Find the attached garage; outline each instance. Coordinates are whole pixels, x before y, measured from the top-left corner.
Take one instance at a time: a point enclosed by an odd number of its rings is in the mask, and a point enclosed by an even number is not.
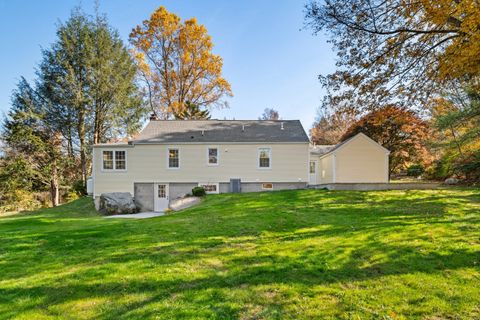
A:
[[[389,179],[389,151],[363,133],[360,133],[355,136],[337,145],[331,146],[312,146],[310,149],[310,185],[328,184],[337,183],[388,183]]]

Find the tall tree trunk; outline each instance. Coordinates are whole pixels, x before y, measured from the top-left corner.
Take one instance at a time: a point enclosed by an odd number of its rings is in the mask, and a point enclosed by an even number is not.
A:
[[[52,164],[52,169],[50,185],[50,189],[52,206],[54,207],[58,206],[59,202],[59,192],[58,177],[57,164],[55,159]]]
[[[100,125],[99,114],[98,105],[96,109],[95,108],[94,123],[94,127],[93,140],[93,144],[96,144],[100,142]]]
[[[78,121],[78,131],[80,146],[80,150],[81,170],[82,180],[84,187],[86,187],[87,175],[87,167],[86,146],[86,140],[85,119],[84,110],[80,110],[79,112]]]

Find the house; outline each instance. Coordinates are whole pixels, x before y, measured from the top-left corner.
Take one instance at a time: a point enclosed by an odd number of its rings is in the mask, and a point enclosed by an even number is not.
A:
[[[151,120],[136,139],[127,143],[105,144],[93,145],[93,194],[97,200],[102,193],[111,192],[130,192],[142,211],[162,211],[168,207],[169,200],[191,192],[193,187],[204,186],[208,193],[243,192],[269,190],[305,188],[308,182],[309,139],[299,121],[248,121],[190,120]]]
[[[249,120],[151,120],[140,134],[134,139],[125,143],[115,143],[99,144],[93,146],[92,191],[97,207],[101,193],[116,192],[130,192],[141,211],[162,211],[168,208],[170,200],[189,193],[195,186],[203,186],[208,193],[247,192],[305,188],[310,185],[351,182],[388,182],[388,151],[362,133],[336,146],[310,146],[310,141],[299,120],[283,120],[273,121]]]
[[[389,151],[363,133],[360,133],[336,145],[319,145],[310,147],[309,178],[309,184],[313,185],[365,183],[389,183]]]

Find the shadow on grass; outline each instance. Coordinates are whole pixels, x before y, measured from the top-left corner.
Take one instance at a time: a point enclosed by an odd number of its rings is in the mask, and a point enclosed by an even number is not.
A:
[[[114,319],[131,316],[147,318],[155,314],[145,306],[155,304],[155,312],[188,316],[201,306],[206,314],[214,314],[220,318],[238,318],[242,310],[229,304],[225,291],[262,285],[281,284],[306,287],[339,283],[353,283],[387,276],[421,273],[435,274],[447,270],[474,268],[480,259],[479,251],[457,247],[457,243],[478,240],[479,213],[476,206],[460,206],[478,202],[478,194],[459,196],[452,199],[445,193],[399,192],[402,197],[392,197],[391,193],[292,191],[211,197],[202,206],[174,215],[153,219],[133,221],[113,221],[72,214],[67,206],[61,213],[43,212],[40,216],[0,221],[0,300],[2,304],[35,297],[40,301],[36,304],[20,304],[9,315],[83,299],[106,297],[114,302],[126,295],[145,295],[142,299],[117,305],[99,314],[97,318]],[[202,266],[202,273],[179,272],[167,279],[154,275],[170,268],[183,268],[212,259],[222,260],[218,265]],[[446,232],[440,236],[447,245],[441,253],[424,245],[430,241],[429,228],[436,225],[442,226]],[[30,285],[6,287],[1,282],[32,278]],[[177,303],[160,303],[174,299],[182,301],[186,309],[181,309]],[[285,307],[276,300],[271,306],[280,311]],[[134,268],[123,278],[124,265]],[[402,235],[401,240],[383,241],[395,235]],[[460,210],[462,214],[451,214],[451,209]],[[421,240],[423,244],[416,244],[413,240]],[[462,230],[462,238],[457,237]]]

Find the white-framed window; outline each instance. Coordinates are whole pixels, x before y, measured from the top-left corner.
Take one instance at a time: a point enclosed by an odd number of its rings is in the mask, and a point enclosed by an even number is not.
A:
[[[125,150],[103,150],[102,155],[102,170],[109,171],[126,171],[127,167],[127,154]]]
[[[199,183],[198,186],[203,187],[206,193],[209,194],[218,194],[219,192],[219,183]]]
[[[311,174],[315,174],[316,172],[316,161],[310,161],[309,169],[309,173]]]
[[[207,165],[212,166],[218,165],[219,163],[219,149],[216,147],[208,147],[207,150]]]
[[[258,148],[258,168],[261,169],[267,169],[271,168],[271,148],[267,147],[260,147],[262,148]]]
[[[167,158],[168,164],[168,168],[175,169],[181,168],[180,167],[180,153],[178,148],[168,148],[168,155],[167,153],[168,160]]]
[[[273,183],[262,183],[262,190],[273,190]]]

